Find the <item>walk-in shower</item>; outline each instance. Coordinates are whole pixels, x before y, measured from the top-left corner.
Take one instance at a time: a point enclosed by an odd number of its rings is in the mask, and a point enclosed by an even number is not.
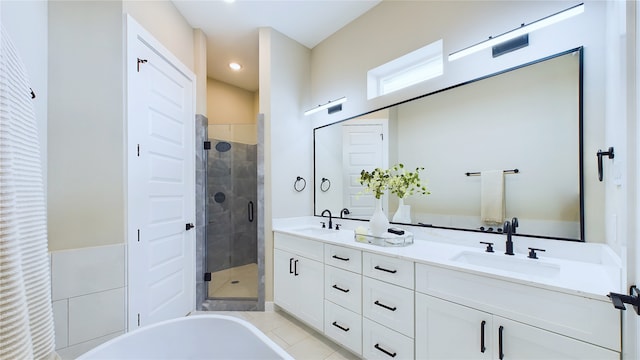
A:
[[[201,136],[208,134],[202,145],[202,158],[197,160],[202,167],[198,174],[199,180],[198,184],[204,201],[198,211],[204,210],[204,216],[197,216],[204,226],[199,233],[202,238],[198,247],[198,256],[200,267],[198,276],[202,278],[202,282],[198,284],[198,301],[201,310],[262,310],[264,306],[264,269],[263,242],[258,229],[262,218],[260,209],[258,169],[261,164],[259,157],[258,125],[208,125],[208,131],[201,131]]]

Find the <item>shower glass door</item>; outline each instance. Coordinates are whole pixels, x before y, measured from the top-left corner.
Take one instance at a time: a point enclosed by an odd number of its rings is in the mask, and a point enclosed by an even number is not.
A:
[[[258,289],[257,198],[257,152],[256,137],[256,125],[209,125],[209,131],[211,147],[208,152],[207,167],[207,234],[206,247],[207,271],[211,273],[211,279],[208,284],[208,298],[217,300],[232,299],[258,299]]]

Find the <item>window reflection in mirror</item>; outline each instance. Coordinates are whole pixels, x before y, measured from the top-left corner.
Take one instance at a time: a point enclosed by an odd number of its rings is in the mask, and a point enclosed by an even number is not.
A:
[[[350,210],[349,218],[368,220],[372,212],[374,202],[371,194],[364,194],[358,180],[361,169],[371,170],[377,167],[385,169],[397,163],[403,163],[407,169],[424,168],[421,174],[432,194],[425,196],[412,195],[404,200],[411,208],[411,224],[427,224],[437,227],[479,231],[487,225],[481,221],[481,176],[466,176],[467,172],[518,169],[518,174],[504,174],[505,219],[520,218],[519,234],[571,240],[583,240],[583,212],[581,168],[581,85],[582,49],[579,48],[529,64],[453,87],[361,116],[315,129],[314,134],[315,178],[315,215],[327,208],[337,215],[344,207]],[[383,199],[383,207],[390,220],[399,205],[397,197],[386,194]],[[330,179],[331,187],[326,191],[320,190],[321,178]]]

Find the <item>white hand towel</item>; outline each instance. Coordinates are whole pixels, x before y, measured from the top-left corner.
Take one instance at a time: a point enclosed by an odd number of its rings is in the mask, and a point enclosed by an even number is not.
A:
[[[504,178],[504,172],[500,170],[481,171],[481,220],[486,223],[495,224],[502,224],[505,218]]]

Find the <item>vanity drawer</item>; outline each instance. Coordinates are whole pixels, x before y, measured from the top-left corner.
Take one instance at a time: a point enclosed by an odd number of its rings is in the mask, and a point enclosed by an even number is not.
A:
[[[364,252],[363,255],[363,274],[370,277],[407,288],[412,289],[414,288],[414,263],[410,261],[405,260],[381,255]]]
[[[347,270],[360,274],[362,273],[362,252],[359,250],[327,244],[324,245],[325,253],[325,264],[327,264]]]
[[[325,299],[325,316],[324,331],[325,335],[357,354],[362,356],[362,319],[361,315],[348,310]]]
[[[336,268],[331,266],[325,265],[325,298],[350,310],[359,314],[361,314],[362,286],[362,276],[358,274],[341,269]]]
[[[610,301],[603,301],[522,284],[424,264],[416,264],[416,291],[534,326],[620,352],[621,327],[620,312],[611,305]]]
[[[412,339],[363,317],[363,333],[362,354],[364,359],[414,359],[414,341]]]
[[[363,315],[375,321],[412,338],[414,337],[414,291],[369,278],[363,277]]]
[[[311,240],[305,238],[297,237],[292,235],[276,232],[274,232],[274,248],[282,249],[297,255],[322,262],[323,260],[323,242]]]

